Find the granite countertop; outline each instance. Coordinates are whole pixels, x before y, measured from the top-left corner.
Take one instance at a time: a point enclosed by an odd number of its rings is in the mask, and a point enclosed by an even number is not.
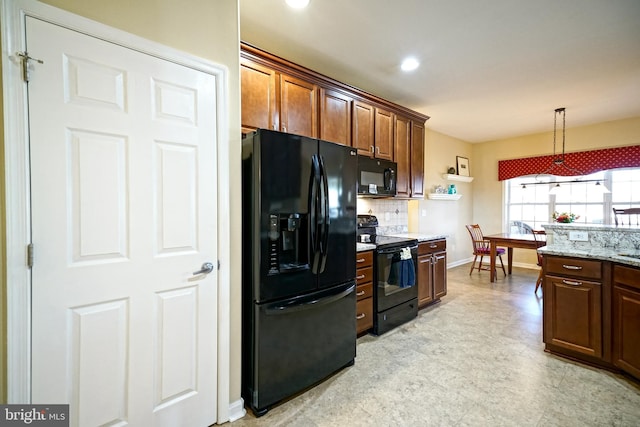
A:
[[[384,235],[399,237],[419,240],[417,241],[421,242],[425,242],[429,241],[442,239],[446,239],[447,235],[431,235],[419,233],[412,233],[389,233]],[[367,243],[356,242],[356,251],[359,252],[373,250],[376,248],[375,244]]]
[[[369,243],[364,243],[356,242],[356,251],[359,252],[371,250],[373,250],[377,247],[373,244]]]
[[[640,227],[584,224],[566,224],[552,223],[554,224],[542,224],[547,233],[547,245],[537,250],[541,255],[551,255],[603,260],[636,267],[640,267]]]
[[[609,261],[636,267],[640,267],[640,250],[634,249],[619,249],[615,250],[611,248],[596,247],[589,249],[584,249],[561,247],[545,246],[538,249],[538,252],[543,255],[552,255],[592,259],[596,259],[605,261]]]
[[[440,234],[441,235],[433,235],[411,232],[407,233],[392,233],[388,235],[399,237],[403,237],[407,238],[416,239],[420,242],[432,241],[433,240],[445,239],[449,236]]]

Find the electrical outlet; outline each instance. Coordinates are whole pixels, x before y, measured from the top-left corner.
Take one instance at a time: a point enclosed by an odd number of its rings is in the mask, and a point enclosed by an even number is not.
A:
[[[588,241],[588,232],[584,231],[570,231],[569,234],[569,240],[572,241]]]
[[[421,210],[422,217],[426,217],[427,216],[427,212],[426,209],[422,209],[422,212]]]

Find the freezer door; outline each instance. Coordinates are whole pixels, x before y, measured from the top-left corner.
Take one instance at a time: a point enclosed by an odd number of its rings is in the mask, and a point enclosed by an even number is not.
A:
[[[260,305],[255,305],[253,313],[255,317],[250,371],[244,379],[244,397],[256,414],[261,415],[274,404],[293,395],[322,380],[343,367],[353,363],[356,353],[356,305],[355,282],[350,282],[336,287],[316,292],[306,296]]]
[[[357,214],[356,207],[357,191],[356,187],[357,171],[357,157],[355,149],[334,143],[319,141],[319,156],[322,180],[321,191],[321,201],[325,203],[321,220],[321,244],[322,260],[318,283],[320,289],[332,286],[355,278],[356,240],[356,220]]]

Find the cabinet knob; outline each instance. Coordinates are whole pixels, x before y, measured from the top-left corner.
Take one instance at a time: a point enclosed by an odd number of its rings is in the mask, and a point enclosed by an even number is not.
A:
[[[582,266],[567,265],[563,264],[563,268],[570,270],[581,270],[582,268]]]
[[[361,313],[356,316],[356,320],[360,320],[364,318],[365,316],[366,318],[366,314],[365,313]]]
[[[356,293],[356,296],[361,296],[365,295],[366,292],[364,291],[360,291]]]
[[[582,284],[582,282],[577,281],[573,281],[564,279],[561,281],[565,284],[573,286],[581,286]]]
[[[364,279],[365,277],[364,273],[363,275],[359,275],[355,278],[358,280]]]

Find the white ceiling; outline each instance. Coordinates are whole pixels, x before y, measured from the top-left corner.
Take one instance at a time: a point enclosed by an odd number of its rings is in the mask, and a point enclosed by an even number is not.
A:
[[[553,130],[554,109],[566,106],[566,128],[630,117],[640,116],[640,0],[313,0],[303,11],[290,9],[283,0],[240,0],[240,28],[242,40],[269,52],[381,97],[431,116],[426,126],[439,132],[470,142],[479,142]],[[400,71],[400,61],[410,54],[421,62],[420,69],[408,74]]]

